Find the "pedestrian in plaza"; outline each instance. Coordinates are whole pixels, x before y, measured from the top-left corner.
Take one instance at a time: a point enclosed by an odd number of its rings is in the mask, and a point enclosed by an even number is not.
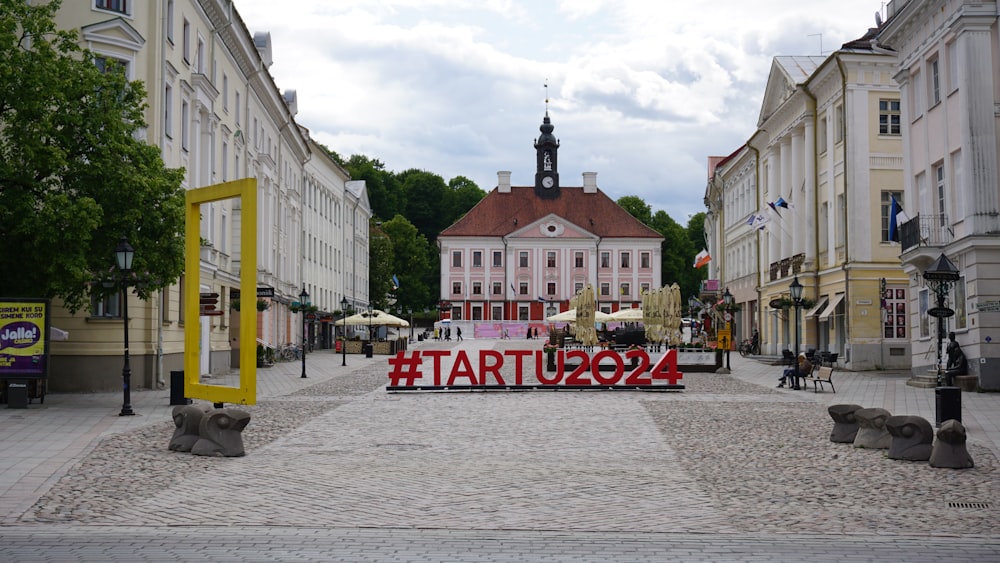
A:
[[[463,339],[462,335],[462,331],[460,327],[456,327],[456,331],[457,341],[462,341]]]
[[[813,366],[804,353],[799,353],[796,364],[792,367],[785,369],[779,383],[778,388],[784,388],[787,382],[792,389],[797,390],[801,389],[799,379],[806,377],[811,373]]]

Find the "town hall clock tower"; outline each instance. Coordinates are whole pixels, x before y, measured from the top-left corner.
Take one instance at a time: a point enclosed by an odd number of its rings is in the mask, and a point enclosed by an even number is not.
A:
[[[535,191],[537,196],[544,199],[554,199],[559,197],[558,150],[560,142],[552,133],[554,127],[546,110],[543,122],[540,127],[541,135],[535,140],[536,158]]]

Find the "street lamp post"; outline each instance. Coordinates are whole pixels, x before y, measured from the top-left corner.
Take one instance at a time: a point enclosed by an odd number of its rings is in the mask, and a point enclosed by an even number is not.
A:
[[[946,335],[944,318],[954,315],[954,310],[945,307],[945,300],[952,284],[958,280],[960,276],[958,269],[943,253],[923,274],[924,282],[937,294],[936,307],[928,311],[929,315],[938,318],[937,359],[937,383],[939,387],[943,384],[942,353],[942,343]]]
[[[347,338],[346,325],[347,311],[349,303],[345,295],[340,302],[344,320],[344,324],[342,328],[343,335],[342,348],[342,366],[346,366],[346,346]]]
[[[804,287],[799,281],[797,275],[793,280],[789,287],[791,298],[794,302],[795,314],[795,327],[794,344],[795,342],[794,353],[797,358],[799,352],[799,339],[800,309],[802,301],[802,295]]]
[[[134,255],[134,249],[123,236],[115,250],[115,259],[121,275],[122,312],[124,332],[124,363],[122,372],[123,384],[123,403],[119,416],[130,416],[135,415],[130,402],[131,371],[130,366],[128,331],[128,274],[132,267]]]
[[[726,346],[726,369],[730,371],[730,354],[732,339],[732,332],[731,321],[727,319],[726,322],[726,327],[729,332],[729,341]],[[725,315],[728,315],[731,319],[731,314],[730,310],[733,302],[733,296],[727,287],[724,292],[723,299],[726,310]]]
[[[302,311],[302,326],[303,330],[302,341],[302,367],[301,378],[306,378],[306,362],[307,334],[307,330],[306,317],[308,313],[308,307],[310,303],[310,296],[303,285],[303,288],[299,295],[300,307]]]

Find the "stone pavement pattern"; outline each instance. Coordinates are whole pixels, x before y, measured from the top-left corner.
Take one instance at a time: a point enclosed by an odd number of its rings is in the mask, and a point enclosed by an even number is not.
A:
[[[832,560],[866,546],[893,555],[965,553],[968,561],[1000,559],[996,417],[997,395],[966,394],[970,447],[977,468],[963,471],[933,469],[926,464],[888,460],[882,451],[866,451],[828,441],[832,424],[824,405],[841,401],[888,408],[892,413],[928,415],[925,395],[934,391],[900,387],[901,377],[835,373],[838,394],[773,389],[778,368],[734,356],[733,376],[688,373],[681,382],[688,388],[680,393],[589,392],[385,393],[386,358],[350,358],[346,369],[332,353],[310,355],[310,379],[300,380],[290,363],[259,371],[260,404],[247,408],[254,417],[244,434],[247,457],[216,460],[166,450],[173,427],[168,407],[149,400],[136,408],[146,417],[109,418],[116,410],[106,403],[103,418],[63,397],[42,408],[0,412],[0,452],[13,452],[20,438],[13,427],[27,431],[44,415],[64,421],[34,435],[38,445],[53,441],[53,452],[24,451],[21,464],[6,462],[0,482],[0,559],[24,537],[24,549],[47,534],[87,537],[88,528],[169,533],[176,527],[203,531],[223,527],[229,549],[207,552],[220,561],[235,553],[239,530],[276,530],[275,546],[297,535],[316,540],[328,556],[360,537],[350,530],[383,530],[391,553],[401,553],[399,544],[437,536],[440,556],[458,560],[475,552],[498,559],[539,550],[557,560],[588,558],[568,545],[590,546],[594,560],[652,560],[687,542],[702,549],[725,545],[718,559],[742,560],[747,553],[771,552],[773,560],[801,560],[803,552],[791,546],[828,548]],[[463,349],[524,347],[524,342],[464,341]],[[263,552],[262,559],[301,560],[292,552]],[[361,559],[384,559],[375,550],[354,552]],[[439,559],[433,550],[409,559]],[[428,343],[426,349],[452,347],[454,343]],[[512,543],[534,551],[506,550]]]

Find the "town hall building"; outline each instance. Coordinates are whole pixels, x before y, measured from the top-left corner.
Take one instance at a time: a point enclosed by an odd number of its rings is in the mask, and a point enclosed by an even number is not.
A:
[[[546,317],[569,309],[569,299],[590,283],[594,290],[598,309],[605,312],[640,306],[642,291],[661,287],[661,235],[632,216],[597,187],[596,172],[583,172],[583,186],[566,186],[561,184],[558,155],[560,142],[553,134],[554,129],[547,111],[535,142],[536,166],[533,186],[511,186],[511,171],[498,172],[498,186],[465,215],[438,236],[441,258],[441,295],[442,317],[457,325],[474,328],[478,337],[498,336],[506,329],[511,337],[524,335],[528,327],[544,327]]]

